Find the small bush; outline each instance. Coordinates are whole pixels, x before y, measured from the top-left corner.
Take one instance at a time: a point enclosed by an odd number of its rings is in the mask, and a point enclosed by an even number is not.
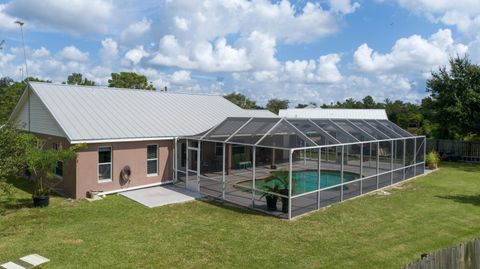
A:
[[[440,160],[440,156],[436,151],[432,151],[426,155],[426,163],[428,167],[432,169],[436,169]]]

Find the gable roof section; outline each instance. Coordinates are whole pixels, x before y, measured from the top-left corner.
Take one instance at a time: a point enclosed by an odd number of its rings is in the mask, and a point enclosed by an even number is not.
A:
[[[216,125],[228,117],[250,116],[249,113],[220,96],[171,93],[102,87],[91,87],[32,82],[28,82],[32,91],[45,106],[72,143],[88,142],[150,140],[191,135],[202,132]]]
[[[388,120],[388,118],[385,109],[349,109],[333,108],[329,109],[315,108],[305,108],[301,109],[281,109],[278,116],[292,118],[331,119],[357,119],[384,120]]]
[[[36,94],[32,92],[24,91],[10,118],[16,124],[18,128],[28,131],[31,131],[37,133],[46,134],[61,137],[68,137],[45,105]],[[26,101],[30,98],[30,104]],[[30,119],[29,116],[29,109],[30,111]]]

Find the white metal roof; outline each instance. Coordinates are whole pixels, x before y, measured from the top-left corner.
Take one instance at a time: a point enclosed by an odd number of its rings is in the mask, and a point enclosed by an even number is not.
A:
[[[303,108],[301,109],[281,109],[279,112],[279,116],[283,117],[294,118],[305,118],[332,119],[367,119],[384,120],[388,120],[388,118],[385,109],[347,109],[333,108],[329,109],[315,108]]]
[[[31,90],[39,97],[72,143],[86,142],[148,140],[193,135],[209,129],[229,117],[248,117],[252,114],[244,110],[219,95],[206,95],[186,94],[100,87],[91,87],[45,83],[29,82]]]
[[[270,111],[266,109],[248,109],[246,110],[249,114],[250,112],[251,117],[268,117],[266,118],[273,117],[279,117],[279,116]]]

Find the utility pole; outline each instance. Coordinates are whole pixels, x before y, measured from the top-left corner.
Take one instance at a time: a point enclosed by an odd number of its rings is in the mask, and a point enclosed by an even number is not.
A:
[[[14,22],[14,23],[19,25],[20,27],[22,39],[23,52],[24,56],[24,60],[26,77],[27,89],[26,87],[27,92],[28,108],[28,130],[30,133],[31,129],[31,112],[30,95],[30,91],[28,83],[29,77],[27,59],[26,54],[26,50],[25,46],[23,28],[24,22],[18,20]]]

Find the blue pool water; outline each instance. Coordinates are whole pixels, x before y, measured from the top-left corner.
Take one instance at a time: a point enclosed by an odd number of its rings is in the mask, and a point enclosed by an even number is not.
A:
[[[292,179],[294,187],[293,190],[293,195],[307,192],[312,191],[317,189],[317,180],[318,172],[314,170],[307,170],[303,171],[296,171],[292,172]],[[321,189],[336,185],[341,183],[341,175],[339,171],[321,171],[321,176],[320,185]],[[282,177],[283,178],[288,177],[288,172],[274,172],[269,178],[256,180],[256,189],[264,189],[268,186],[266,185],[273,186],[276,184],[281,185],[282,181],[278,178]],[[344,172],[344,182],[352,181],[359,178],[358,174],[348,172]],[[251,187],[251,181],[246,181],[239,184],[240,186]]]

